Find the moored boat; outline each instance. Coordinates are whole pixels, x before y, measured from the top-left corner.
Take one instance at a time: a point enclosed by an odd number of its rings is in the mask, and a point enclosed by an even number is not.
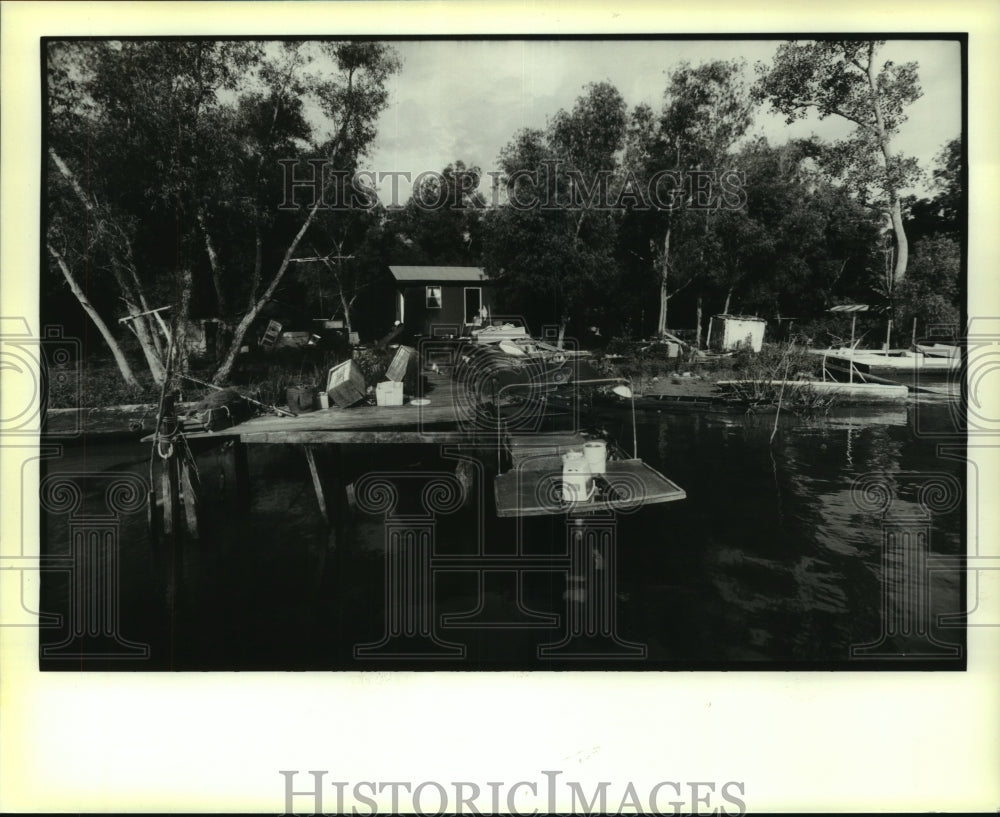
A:
[[[928,384],[939,384],[956,378],[961,366],[961,359],[955,346],[956,352],[940,350],[940,353],[930,354],[920,351],[919,346],[917,351],[901,349],[891,350],[876,350],[841,348],[835,349],[809,350],[811,354],[822,355],[825,373],[836,380],[851,382],[885,382],[917,387]]]

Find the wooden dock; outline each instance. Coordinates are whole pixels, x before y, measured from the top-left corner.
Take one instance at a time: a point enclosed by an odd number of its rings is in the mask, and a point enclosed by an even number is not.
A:
[[[307,462],[319,509],[324,521],[330,524],[338,509],[349,504],[350,488],[336,466],[321,474],[314,451],[314,445],[326,445],[334,462],[339,464],[342,444],[444,444],[496,448],[499,432],[489,423],[477,422],[473,411],[462,400],[449,377],[433,373],[425,378],[420,394],[428,404],[393,406],[363,406],[325,409],[293,416],[260,416],[231,427],[212,431],[185,432],[182,436],[184,443],[195,453],[214,443],[231,443],[237,494],[241,507],[249,509],[251,498],[247,445],[290,444],[300,447]],[[186,519],[188,532],[197,539],[196,489],[184,482],[189,467],[182,456],[163,457],[162,477],[158,492],[161,496],[163,529],[167,533],[177,531],[181,520]],[[142,437],[142,442],[153,444],[156,434]]]
[[[429,401],[428,405],[376,406],[361,405],[347,408],[332,407],[293,416],[260,416],[226,429],[185,434],[187,441],[195,443],[206,440],[233,439],[246,444],[313,444],[389,443],[410,444],[435,443],[496,444],[496,433],[483,423],[477,423],[473,414],[456,393],[452,381],[444,375],[433,374],[428,376],[421,397]],[[143,441],[152,441],[149,435]]]

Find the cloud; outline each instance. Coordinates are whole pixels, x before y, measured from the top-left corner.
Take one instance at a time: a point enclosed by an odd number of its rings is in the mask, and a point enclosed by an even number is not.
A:
[[[695,64],[712,59],[744,59],[748,83],[754,81],[753,63],[769,62],[779,42],[746,40],[718,41],[547,40],[461,41],[444,40],[395,42],[405,65],[392,81],[389,105],[379,121],[379,137],[369,165],[380,170],[410,171],[439,170],[459,158],[484,170],[496,169],[498,154],[520,128],[543,128],[559,108],[571,108],[588,83],[608,80],[619,89],[630,108],[643,102],[659,110],[669,74],[684,60]],[[924,97],[913,105],[895,147],[903,153],[914,156],[929,170],[941,145],[961,132],[959,44],[953,42],[931,41],[889,41],[882,55],[897,62],[918,60]],[[788,128],[782,118],[761,109],[752,130],[779,144],[790,137],[816,134],[828,140],[848,134],[850,127],[833,117],[822,121],[813,116]]]

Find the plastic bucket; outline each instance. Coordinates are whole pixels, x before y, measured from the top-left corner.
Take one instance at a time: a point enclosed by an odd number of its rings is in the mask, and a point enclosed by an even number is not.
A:
[[[566,502],[578,502],[588,500],[593,494],[594,486],[591,472],[583,453],[579,451],[570,451],[562,454],[563,468],[562,480],[563,498]]]
[[[584,455],[590,471],[593,474],[604,474],[606,470],[607,450],[607,444],[605,440],[594,440],[588,441],[584,444]]]

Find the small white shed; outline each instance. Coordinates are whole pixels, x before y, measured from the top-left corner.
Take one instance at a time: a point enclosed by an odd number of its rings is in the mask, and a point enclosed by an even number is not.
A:
[[[755,316],[748,316],[723,314],[713,316],[710,323],[708,347],[722,351],[731,351],[748,346],[755,352],[759,352],[762,347],[766,320]]]

